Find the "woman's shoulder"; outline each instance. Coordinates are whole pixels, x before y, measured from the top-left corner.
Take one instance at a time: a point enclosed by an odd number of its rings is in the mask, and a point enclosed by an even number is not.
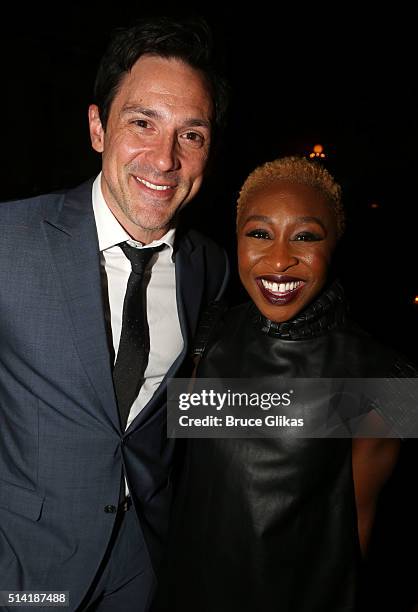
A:
[[[217,301],[209,304],[207,308],[202,313],[195,338],[193,349],[193,355],[201,356],[208,346],[221,336],[224,338],[228,335],[239,332],[243,327],[251,311],[251,301],[231,307],[228,306],[226,302],[221,301]]]
[[[346,357],[348,364],[354,357],[356,362],[361,361],[370,375],[375,372],[374,376],[379,376],[407,378],[413,378],[418,377],[418,365],[391,344],[375,337],[353,320],[348,318],[344,327],[336,333],[343,338],[346,352]]]

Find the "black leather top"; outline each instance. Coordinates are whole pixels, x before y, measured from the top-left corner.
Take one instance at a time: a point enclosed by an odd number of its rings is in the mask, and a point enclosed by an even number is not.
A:
[[[169,610],[209,612],[338,612],[355,610],[360,554],[357,534],[355,504],[351,465],[351,439],[307,439],[282,437],[271,439],[197,439],[188,441],[185,470],[177,504],[171,548],[170,585],[165,586]],[[252,303],[234,308],[225,315],[210,338],[198,370],[198,376],[230,378],[272,376],[295,377],[380,377],[398,375],[403,363],[401,358],[374,342],[372,338],[348,321],[342,289],[337,282],[293,321],[278,325],[263,318]],[[405,364],[404,375],[411,374]]]

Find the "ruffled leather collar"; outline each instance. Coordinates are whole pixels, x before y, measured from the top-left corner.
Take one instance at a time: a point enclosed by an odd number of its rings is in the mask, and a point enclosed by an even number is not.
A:
[[[344,291],[338,280],[334,281],[317,299],[304,310],[297,315],[294,319],[280,323],[274,322],[264,317],[258,310],[255,305],[251,305],[254,312],[253,321],[260,331],[270,336],[286,340],[301,340],[319,336],[345,323],[347,312],[347,308],[344,295]]]

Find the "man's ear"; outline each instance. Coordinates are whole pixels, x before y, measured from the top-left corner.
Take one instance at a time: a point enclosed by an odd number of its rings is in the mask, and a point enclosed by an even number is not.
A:
[[[89,122],[89,127],[91,142],[93,149],[101,154],[104,150],[104,130],[101,122],[99,110],[97,106],[93,104],[89,106],[88,114]]]

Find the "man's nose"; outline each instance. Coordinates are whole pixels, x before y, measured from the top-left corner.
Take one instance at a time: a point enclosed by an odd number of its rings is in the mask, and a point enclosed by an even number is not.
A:
[[[177,137],[173,134],[162,135],[150,153],[150,160],[155,169],[161,172],[166,172],[178,170],[180,166],[178,152],[178,146]]]

